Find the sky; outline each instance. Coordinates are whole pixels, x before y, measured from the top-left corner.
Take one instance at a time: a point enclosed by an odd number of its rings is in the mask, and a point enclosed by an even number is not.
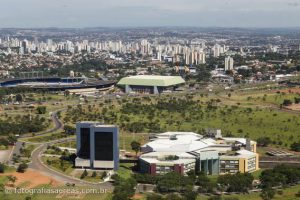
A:
[[[137,27],[144,26],[186,26],[209,27],[300,27],[300,0],[0,0],[0,28],[32,28],[51,27],[74,28],[95,27],[123,27],[132,26]]]

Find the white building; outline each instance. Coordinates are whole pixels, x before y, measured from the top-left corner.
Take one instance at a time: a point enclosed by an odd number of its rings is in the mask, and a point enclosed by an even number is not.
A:
[[[142,146],[140,151],[144,153],[139,158],[140,173],[149,173],[153,175],[167,173],[173,171],[177,172],[183,175],[192,170],[205,172],[207,174],[220,174],[241,172],[241,173],[257,171],[258,167],[258,155],[256,152],[256,142],[243,138],[223,138],[219,130],[216,130],[212,138],[205,138],[201,135],[191,132],[168,132],[160,134],[156,134],[154,138],[152,138],[150,142]]]
[[[233,58],[232,58],[229,56],[225,58],[225,71],[232,70],[233,70],[234,61]]]

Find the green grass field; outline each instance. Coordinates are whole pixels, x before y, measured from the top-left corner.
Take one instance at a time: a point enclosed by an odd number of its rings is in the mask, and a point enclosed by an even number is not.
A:
[[[249,137],[254,140],[263,136],[267,136],[273,139],[273,145],[283,148],[288,148],[292,142],[300,140],[299,128],[300,124],[299,114],[284,112],[276,108],[267,106],[261,102],[241,101],[243,103],[237,104],[239,100],[235,100],[235,96],[228,100],[224,95],[210,95],[209,97],[198,95],[193,96],[192,106],[188,105],[184,106],[179,111],[173,111],[163,107],[158,108],[157,104],[158,98],[153,96],[150,101],[142,98],[136,101],[132,98],[124,100],[141,109],[137,110],[128,110],[124,112],[124,104],[119,104],[114,102],[103,105],[92,104],[90,108],[85,104],[80,112],[73,111],[67,111],[71,113],[76,112],[77,116],[73,120],[79,121],[82,120],[104,121],[109,124],[113,123],[126,128],[121,130],[120,139],[120,145],[121,149],[130,150],[130,141],[135,140],[146,143],[148,135],[139,133],[148,133],[170,131],[193,131],[201,134],[204,129],[209,128],[217,128],[222,130],[223,134],[238,137]],[[221,102],[215,104],[215,109],[207,110],[207,102],[217,99]],[[171,96],[164,96],[159,98],[168,103],[173,97]],[[177,99],[184,99],[188,102],[189,98],[181,97],[177,97]],[[129,132],[139,132],[130,136]],[[151,112],[146,110],[151,108]],[[247,99],[247,95],[243,98]]]
[[[132,166],[133,168],[134,164],[129,164],[131,163],[127,164],[123,163],[122,164],[121,163],[117,172],[118,175],[123,178],[126,179],[130,178],[133,173],[132,170]]]

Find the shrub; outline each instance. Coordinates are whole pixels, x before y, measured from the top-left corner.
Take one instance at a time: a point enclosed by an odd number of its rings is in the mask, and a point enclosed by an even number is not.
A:
[[[284,106],[288,106],[292,105],[292,101],[288,99],[284,99],[283,103],[281,104]]]
[[[298,152],[300,152],[300,142],[293,142],[295,143],[291,144],[291,150]]]
[[[23,163],[19,165],[17,169],[17,172],[22,173],[24,173],[28,167],[29,166],[25,163]]]
[[[88,175],[88,173],[86,169],[85,169],[82,174],[80,178],[83,179]]]
[[[267,188],[263,189],[260,195],[261,196],[263,200],[270,200],[274,198],[275,194],[275,190],[271,188]]]
[[[97,175],[97,174],[94,170],[91,176],[92,177],[96,177]]]
[[[270,144],[271,144],[272,141],[271,140],[269,137],[261,137],[257,139],[257,145],[259,146],[266,147]]]

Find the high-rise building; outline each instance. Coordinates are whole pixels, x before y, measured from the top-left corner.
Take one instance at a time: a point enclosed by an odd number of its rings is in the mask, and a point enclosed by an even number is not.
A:
[[[219,46],[218,44],[214,46],[213,49],[213,56],[215,57],[219,57],[220,55],[220,44]]]
[[[198,53],[198,64],[205,64],[206,62],[206,54],[205,53],[201,51],[201,52]]]
[[[80,122],[76,124],[77,149],[77,157],[75,161],[75,166],[83,168],[104,169],[110,169],[117,170],[119,165],[119,145],[118,138],[119,132],[117,127],[112,125],[104,125],[100,123],[94,122]]]
[[[190,53],[188,52],[186,52],[185,57],[185,64],[188,65],[190,64]]]
[[[23,40],[21,44],[21,46],[23,50],[24,53],[28,53],[28,49],[29,43],[27,40]]]
[[[162,55],[160,51],[158,51],[157,54],[157,60],[162,61]]]
[[[225,71],[232,70],[233,70],[234,61],[233,58],[232,58],[229,56],[225,58]]]

